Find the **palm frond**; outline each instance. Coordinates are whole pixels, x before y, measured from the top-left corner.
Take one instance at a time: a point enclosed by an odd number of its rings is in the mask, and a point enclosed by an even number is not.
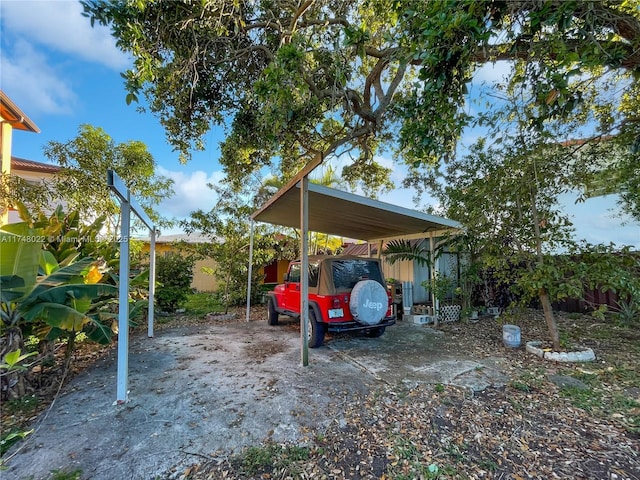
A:
[[[382,253],[389,264],[393,264],[399,261],[414,261],[423,266],[430,266],[431,260],[429,251],[423,249],[421,242],[413,243],[408,240],[393,240],[388,243]]]

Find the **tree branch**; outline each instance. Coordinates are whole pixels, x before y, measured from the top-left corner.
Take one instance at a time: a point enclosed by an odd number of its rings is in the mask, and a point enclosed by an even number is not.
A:
[[[530,58],[531,43],[525,42],[502,45],[494,45],[481,49],[476,50],[471,56],[471,60],[478,63],[485,63],[493,61],[506,60],[514,60],[518,59],[525,60]],[[609,41],[603,41],[599,43],[604,51],[610,51],[617,48],[626,52],[619,64],[623,68],[633,70],[640,68],[640,50],[634,50],[632,46],[621,42]],[[567,42],[568,50],[580,54],[585,49],[585,43],[577,40]],[[554,60],[559,57],[553,52],[549,52],[549,57]],[[411,63],[415,65],[420,65],[419,61]]]

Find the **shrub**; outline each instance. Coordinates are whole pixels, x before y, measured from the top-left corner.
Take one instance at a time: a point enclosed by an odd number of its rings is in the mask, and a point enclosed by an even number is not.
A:
[[[191,285],[193,277],[193,271],[195,260],[192,256],[184,256],[177,254],[171,254],[164,256],[159,256],[156,260],[156,272],[158,284],[156,291],[156,300],[159,306],[163,311],[173,313],[186,301],[188,296],[191,292]]]

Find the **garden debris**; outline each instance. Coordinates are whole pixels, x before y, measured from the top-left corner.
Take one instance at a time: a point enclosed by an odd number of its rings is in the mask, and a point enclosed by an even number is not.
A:
[[[321,368],[348,364],[330,346],[355,345],[338,335],[328,339],[329,347],[313,357],[328,363],[308,371],[290,367],[300,331],[296,322],[284,323],[276,337],[249,335],[230,340],[229,331],[243,331],[244,309],[236,309],[237,318],[222,321],[179,315],[157,324],[157,338],[147,339],[141,329],[131,337],[136,360],[131,366],[139,396],[142,380],[157,369],[162,375],[149,390],[159,404],[133,400],[122,409],[96,408],[95,398],[105,405],[112,400],[114,379],[104,363],[113,352],[84,344],[74,355],[74,381],[66,386],[50,417],[55,444],[45,443],[41,438],[13,461],[19,470],[2,472],[9,478],[23,478],[19,471],[31,465],[27,460],[52,449],[71,448],[73,437],[84,438],[79,432],[107,421],[131,427],[107,445],[98,434],[93,443],[58,454],[59,464],[46,464],[46,476],[54,468],[82,470],[82,478],[116,478],[116,468],[129,468],[129,478],[190,479],[395,479],[399,478],[434,479],[640,479],[640,366],[637,361],[640,331],[585,317],[558,315],[563,342],[590,346],[599,358],[588,364],[556,364],[526,353],[525,348],[507,348],[502,345],[502,324],[518,324],[524,339],[537,340],[546,337],[545,323],[539,312],[526,310],[512,317],[482,319],[477,323],[451,323],[438,325],[439,339],[425,358],[432,360],[456,357],[504,373],[507,382],[489,385],[481,391],[441,381],[425,382],[417,378],[377,379],[352,365],[340,378],[332,378],[333,389],[320,389]],[[45,388],[34,392],[34,405],[2,405],[2,424],[29,428],[55,392],[57,370],[43,365],[42,371],[31,375]],[[248,332],[264,332],[254,321],[266,325],[265,307],[252,308]],[[162,465],[146,477],[131,473],[143,464]],[[398,339],[398,357],[411,348],[417,338]],[[575,379],[589,388],[553,384],[554,377]],[[265,415],[273,425],[270,431],[255,430],[256,422]],[[164,437],[175,438],[164,449],[146,450]],[[83,366],[99,373],[90,377],[77,374]],[[81,391],[94,392],[95,399],[76,397]]]

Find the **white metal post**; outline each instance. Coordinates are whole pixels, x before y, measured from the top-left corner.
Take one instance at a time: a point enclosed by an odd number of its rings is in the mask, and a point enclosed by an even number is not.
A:
[[[252,269],[253,246],[254,238],[254,225],[255,223],[252,219],[251,223],[250,232],[249,256],[248,273],[248,278],[247,295],[246,318],[247,324],[250,320],[250,307],[251,291]]]
[[[300,200],[301,247],[301,253],[302,257],[300,282],[301,286],[301,306],[301,324],[300,328],[301,336],[301,358],[302,366],[308,366],[308,332],[309,312],[308,289],[309,278],[308,259],[308,178],[305,174],[301,179]]]
[[[121,201],[120,255],[119,295],[118,348],[117,377],[117,396],[116,400],[118,404],[126,403],[128,395],[128,353],[129,331],[129,307],[128,303],[129,283],[129,240],[128,236],[130,231],[130,205],[127,191],[127,199]]]
[[[154,306],[155,284],[155,266],[156,254],[155,250],[156,234],[155,229],[151,229],[150,240],[149,276],[148,321],[148,337],[151,338],[154,336]]]
[[[433,285],[433,281],[435,280],[438,270],[435,253],[435,244],[433,234],[432,232],[429,237],[430,245],[431,269],[430,273],[431,279],[431,285]],[[435,317],[434,324],[436,325],[438,324],[439,312],[439,300],[436,296],[433,288],[430,288],[433,308],[434,319]]]
[[[128,355],[129,333],[129,262],[130,220],[131,212],[135,213],[151,232],[150,300],[149,306],[150,332],[152,336],[153,314],[153,291],[155,287],[155,227],[146,213],[138,203],[131,195],[129,189],[114,171],[109,169],[107,173],[107,184],[120,200],[121,212],[120,247],[119,298],[118,345],[117,385],[116,404],[126,403],[128,399]]]

